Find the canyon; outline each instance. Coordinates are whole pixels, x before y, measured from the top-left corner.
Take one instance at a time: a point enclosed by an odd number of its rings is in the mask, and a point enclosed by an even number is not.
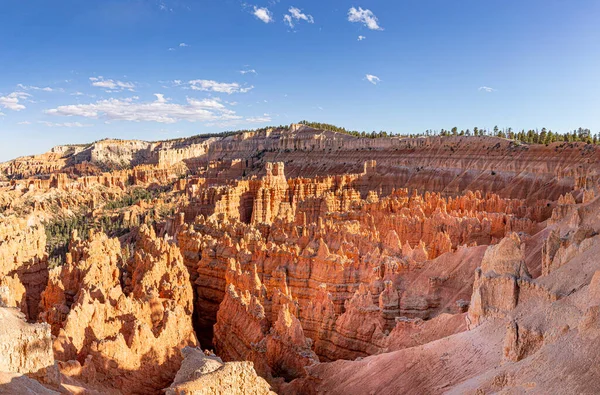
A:
[[[600,333],[600,204],[598,194],[600,147],[583,143],[526,144],[496,137],[451,136],[366,138],[294,124],[284,127],[155,142],[108,139],[85,145],[59,146],[44,154],[22,157],[0,165],[0,393],[205,394],[251,394],[542,393],[598,393]]]

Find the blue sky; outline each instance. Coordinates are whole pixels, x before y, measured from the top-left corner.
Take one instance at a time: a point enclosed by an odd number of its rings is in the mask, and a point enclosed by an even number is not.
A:
[[[286,124],[304,119],[327,122],[359,130],[384,130],[401,133],[417,133],[426,129],[487,127],[542,128],[564,131],[582,126],[600,132],[600,2],[596,0],[565,1],[561,0],[459,0],[364,0],[360,2],[341,0],[247,0],[3,0],[0,23],[0,162],[25,154],[41,153],[58,144],[88,142],[107,137],[155,140],[226,130]]]

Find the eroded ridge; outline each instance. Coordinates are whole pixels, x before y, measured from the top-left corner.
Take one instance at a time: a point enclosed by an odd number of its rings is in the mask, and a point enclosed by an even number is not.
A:
[[[599,226],[597,204],[598,149],[584,144],[526,145],[491,137],[457,137],[364,139],[294,124],[288,129],[270,129],[218,137],[204,137],[158,142],[104,140],[90,145],[57,147],[47,154],[22,158],[0,165],[4,180],[0,182],[0,320],[15,329],[1,332],[0,388],[30,388],[39,392],[166,393],[375,393],[419,391],[431,393],[488,391],[576,387],[585,392],[593,389],[593,368],[587,386],[565,379],[550,385],[556,357],[570,367],[591,366],[597,333],[596,256]]]

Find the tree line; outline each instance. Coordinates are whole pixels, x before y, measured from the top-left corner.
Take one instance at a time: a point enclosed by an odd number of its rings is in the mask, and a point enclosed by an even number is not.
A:
[[[435,130],[429,129],[423,133],[405,134],[398,134],[386,131],[374,131],[370,132],[364,131],[348,130],[345,128],[330,124],[303,120],[298,123],[314,128],[347,134],[352,136],[366,138],[382,138],[394,136],[399,137],[407,137],[454,136],[487,136],[503,138],[530,144],[548,144],[556,142],[584,142],[588,144],[600,144],[600,135],[591,133],[590,129],[580,127],[573,131],[561,133],[544,128],[540,129],[533,129],[516,131],[511,128],[505,128],[501,129],[497,126],[491,129],[475,127],[472,129],[459,129],[455,127],[448,129]]]

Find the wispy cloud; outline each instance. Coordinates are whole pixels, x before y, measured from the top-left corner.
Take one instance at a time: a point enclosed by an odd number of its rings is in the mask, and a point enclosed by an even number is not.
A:
[[[169,7],[164,1],[159,1],[158,4],[158,8],[162,11],[169,12],[173,12],[173,8]]]
[[[59,127],[74,128],[89,127],[94,126],[91,124],[83,124],[79,122],[72,122],[56,123],[44,121],[38,121],[38,123],[43,124],[48,127]],[[31,123],[26,123],[29,124]]]
[[[136,97],[124,99],[117,99],[113,98],[88,104],[78,104],[61,106],[46,111],[48,115],[63,116],[77,116],[94,119],[104,119],[108,121],[121,121],[171,123],[175,123],[179,121],[200,122],[214,122],[237,121],[244,119],[228,108],[218,99],[204,99],[200,100],[188,97],[185,104],[173,103],[162,94],[155,94],[156,100],[147,102],[142,102]]]
[[[383,30],[383,28],[379,26],[378,22],[378,18],[374,15],[372,11],[368,9],[362,9],[360,6],[357,10],[354,6],[348,10],[348,21],[352,22],[361,23],[371,30]]]
[[[22,121],[17,123],[20,125],[29,125],[32,123],[29,121]]]
[[[5,96],[0,96],[0,106],[7,109],[14,111],[20,111],[26,108],[20,101],[31,97],[31,95],[27,93],[23,92],[13,92]]]
[[[251,86],[244,87],[237,83],[224,83],[211,80],[190,80],[189,83],[191,89],[193,90],[214,92],[232,94],[233,93],[245,93],[249,91],[255,87]]]
[[[177,47],[169,47],[167,50],[171,52],[177,50],[177,48],[183,48],[190,47],[190,45],[184,42],[180,42]]]
[[[112,91],[121,91],[125,90],[134,91],[135,87],[135,84],[128,82],[124,82],[116,80],[109,79],[105,79],[101,76],[96,77],[91,77],[88,79],[92,82],[92,86],[106,89]]]
[[[297,22],[303,20],[309,23],[314,23],[314,19],[312,15],[305,14],[298,8],[294,7],[290,7],[288,10],[289,14],[284,15],[284,22],[291,28],[293,28],[296,21]]]
[[[48,92],[53,92],[54,90],[53,88],[49,87],[28,86],[27,86],[23,84],[18,84],[17,87],[24,90],[34,90]]]
[[[254,6],[254,10],[253,14],[259,19],[265,23],[270,23],[274,21],[271,11],[270,11],[265,7],[260,7]]]
[[[381,82],[381,79],[378,77],[374,75],[368,74],[366,74],[365,78],[371,83],[375,85],[376,85]]]
[[[257,71],[254,69],[246,69],[238,71],[243,75],[248,74],[257,74]]]
[[[366,38],[366,36],[359,35],[357,40],[360,41],[365,40]]]
[[[264,116],[260,116],[250,117],[246,118],[245,121],[251,123],[260,123],[271,122],[272,119],[270,115],[266,113],[262,115]]]
[[[490,87],[484,86],[482,86],[477,89],[480,91],[489,92],[487,93],[495,92],[496,90]]]

